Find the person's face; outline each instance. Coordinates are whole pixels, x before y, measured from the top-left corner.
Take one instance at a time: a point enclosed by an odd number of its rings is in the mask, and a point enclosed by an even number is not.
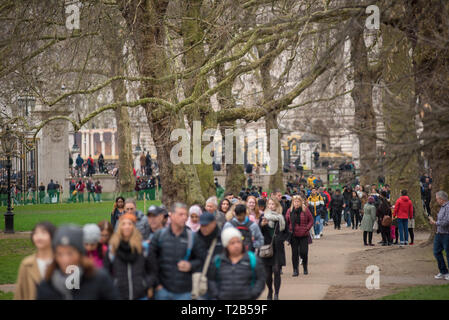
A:
[[[216,226],[216,221],[213,221],[207,225],[201,225],[200,228],[202,235],[207,236],[209,235],[215,230]]]
[[[436,195],[436,200],[437,202],[440,206],[444,204],[446,202],[444,200],[437,196]]]
[[[193,224],[197,224],[199,222],[199,218],[198,214],[194,213],[193,212],[190,216],[190,219]]]
[[[355,198],[357,197],[357,195],[355,191],[353,192],[352,193],[352,197]]]
[[[233,195],[229,195],[225,197],[227,198],[225,199],[228,199],[230,201],[235,197]]]
[[[230,206],[228,201],[223,201],[222,205],[221,206],[221,210],[224,214],[225,213],[229,210],[229,206]]]
[[[104,229],[101,233],[100,243],[105,244],[107,244],[110,238],[110,235],[107,229]]]
[[[126,203],[124,208],[126,213],[128,213],[135,214],[136,210],[136,208],[134,204],[132,203]]]
[[[299,208],[301,205],[301,201],[298,199],[293,199],[293,204],[294,208]]]
[[[206,211],[210,212],[208,213],[213,213],[215,212],[217,208],[214,204],[209,202],[210,203],[207,203],[205,207]]]
[[[61,245],[56,248],[55,253],[55,260],[60,269],[63,273],[66,273],[68,267],[72,265],[78,266],[80,262],[81,256],[81,255],[76,249],[70,246],[65,246]]]
[[[95,244],[91,244],[85,243],[84,246],[87,252],[88,251],[93,251],[97,249],[97,245],[99,244],[93,243]]]
[[[256,205],[255,199],[254,198],[250,198],[248,201],[248,207],[250,210],[254,210]]]
[[[176,208],[174,212],[171,214],[171,223],[176,226],[180,227],[184,227],[186,222],[187,222],[188,217],[188,213],[186,209],[184,208]]]
[[[40,227],[36,228],[36,229],[32,239],[34,244],[38,250],[46,249],[51,247],[51,238],[49,233],[44,229]]]
[[[429,183],[430,179],[428,178],[426,178],[425,181],[427,183]]]
[[[317,192],[316,189],[312,189],[312,193],[311,191],[312,195],[316,195]]]
[[[275,211],[276,209],[276,204],[270,199],[267,204],[268,209],[272,211]]]
[[[117,202],[117,207],[119,208],[123,208],[124,206],[124,201],[121,199],[120,198]]]
[[[276,192],[276,197],[278,201],[281,201],[282,199],[282,195],[279,191],[277,194]]]
[[[233,237],[229,242],[227,248],[230,256],[237,256],[241,254],[243,250],[243,247],[242,240],[236,237]]]
[[[153,231],[155,231],[162,228],[163,226],[164,215],[160,214],[155,216],[153,215],[148,216],[148,221],[150,226]]]
[[[132,234],[134,229],[134,225],[132,221],[128,219],[123,219],[120,224],[120,231],[123,238],[128,239],[130,238]]]

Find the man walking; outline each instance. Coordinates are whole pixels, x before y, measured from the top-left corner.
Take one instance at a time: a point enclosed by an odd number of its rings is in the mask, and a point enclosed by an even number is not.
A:
[[[158,271],[158,285],[156,289],[155,296],[155,300],[190,300],[192,288],[192,273],[197,271],[201,268],[205,254],[200,243],[193,232],[185,226],[188,216],[187,206],[182,203],[175,203],[170,210],[170,216],[171,222],[168,227],[158,230],[151,241],[150,249],[156,258],[154,262],[156,270]]]
[[[436,225],[437,229],[434,240],[434,255],[437,261],[438,265],[439,273],[435,277],[435,279],[442,279],[449,280],[449,272],[443,254],[443,249],[446,253],[446,258],[449,264],[449,201],[448,194],[443,191],[438,191],[436,194],[436,201],[441,207],[437,217],[436,221],[429,215],[429,221],[432,225]]]
[[[80,203],[84,202],[84,194],[85,184],[81,178],[78,183],[76,185],[76,189],[78,196],[78,202]]]
[[[91,178],[90,177],[86,185],[87,190],[88,194],[88,202],[91,202],[91,197],[94,202],[95,200],[95,193],[94,184]]]

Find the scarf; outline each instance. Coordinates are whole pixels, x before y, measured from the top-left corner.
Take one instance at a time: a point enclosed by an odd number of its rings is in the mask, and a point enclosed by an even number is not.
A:
[[[70,276],[63,273],[62,273],[60,269],[58,269],[53,272],[50,281],[54,288],[61,294],[62,294],[64,300],[73,300],[72,292],[73,291],[69,289],[68,290],[66,282],[68,276]],[[83,272],[83,271],[81,267],[79,267],[79,274],[81,280]]]
[[[272,210],[267,209],[264,213],[264,217],[267,221],[268,219],[268,225],[270,228],[274,228],[275,227],[275,223],[276,221],[279,222],[279,230],[280,232],[284,231],[285,227],[285,222],[284,217],[276,212],[270,211]]]
[[[292,222],[299,226],[301,223],[300,214],[301,216],[302,211],[302,207],[298,207],[300,208],[293,208],[292,214],[291,217]]]
[[[129,242],[126,242],[122,240],[120,243],[116,253],[117,257],[126,262],[133,263],[136,261],[139,255],[136,251],[132,252]]]

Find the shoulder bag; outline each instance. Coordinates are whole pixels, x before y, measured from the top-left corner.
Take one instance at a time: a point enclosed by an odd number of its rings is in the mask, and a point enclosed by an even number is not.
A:
[[[202,272],[197,272],[192,274],[192,290],[191,294],[193,299],[195,300],[202,296],[206,294],[208,290],[208,280],[206,275],[209,267],[211,258],[217,243],[217,238],[215,238],[212,243],[209,249],[207,257],[204,264]]]
[[[275,226],[272,238],[271,243],[266,245],[261,246],[259,250],[259,257],[264,258],[269,258],[273,257],[273,242],[276,235],[276,226],[278,226],[278,222]]]

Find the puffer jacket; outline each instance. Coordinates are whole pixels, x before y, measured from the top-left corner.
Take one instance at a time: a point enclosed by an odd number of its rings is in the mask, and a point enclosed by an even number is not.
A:
[[[309,210],[308,209],[304,212],[301,207],[300,222],[300,224],[295,223],[295,228],[293,235],[296,237],[301,237],[308,236],[309,232],[313,225],[314,221],[313,217]],[[291,209],[288,209],[286,215],[286,223],[288,227],[290,232],[293,232],[292,229],[292,218]]]
[[[361,202],[359,198],[357,197],[355,198],[351,198],[350,202],[349,203],[349,208],[354,211],[361,210]]]
[[[254,300],[258,298],[263,291],[265,286],[265,275],[264,266],[259,257],[256,257],[257,261],[255,266],[254,273],[251,268],[248,253],[245,253],[242,259],[237,263],[233,265],[224,252],[223,254],[217,256],[212,259],[208,272],[208,294],[212,299],[225,300]],[[218,271],[216,267],[216,259],[220,259],[220,266]],[[255,279],[254,284],[250,285],[254,276]]]
[[[208,251],[204,251],[204,247],[198,239],[196,234],[192,232],[193,242],[192,250],[188,260],[192,267],[190,272],[180,272],[177,265],[179,261],[183,260],[186,256],[188,245],[188,234],[186,226],[180,236],[175,236],[169,226],[155,232],[150,245],[150,252],[155,257],[154,262],[158,271],[157,276],[157,282],[167,290],[174,293],[184,293],[192,291],[192,273],[200,271]]]
[[[338,195],[334,194],[332,197],[330,204],[330,206],[331,210],[337,212],[341,212],[343,208],[344,202],[345,204],[343,195]]]
[[[71,294],[69,299],[74,300],[118,300],[120,297],[117,288],[114,286],[110,276],[104,269],[96,269],[94,275],[90,276],[82,276],[80,282],[80,288],[71,290]],[[57,289],[53,284],[51,279],[49,280],[44,280],[37,286],[37,300],[63,300],[67,299],[64,294]]]
[[[314,195],[316,196],[310,195],[308,198],[309,209],[312,214],[314,217],[321,213],[321,212],[324,208],[324,201],[323,197],[319,194]]]
[[[152,262],[154,260],[154,256],[143,254],[135,254],[136,259],[131,261],[122,258],[121,252],[125,257],[126,253],[120,245],[116,253],[113,254],[109,248],[104,258],[104,266],[105,270],[109,271],[113,279],[115,286],[119,289],[121,300],[133,300],[142,298],[147,296],[147,290],[155,285],[156,281],[156,271]]]
[[[413,206],[412,202],[408,196],[402,196],[396,201],[394,209],[394,216],[401,219],[413,219]]]

